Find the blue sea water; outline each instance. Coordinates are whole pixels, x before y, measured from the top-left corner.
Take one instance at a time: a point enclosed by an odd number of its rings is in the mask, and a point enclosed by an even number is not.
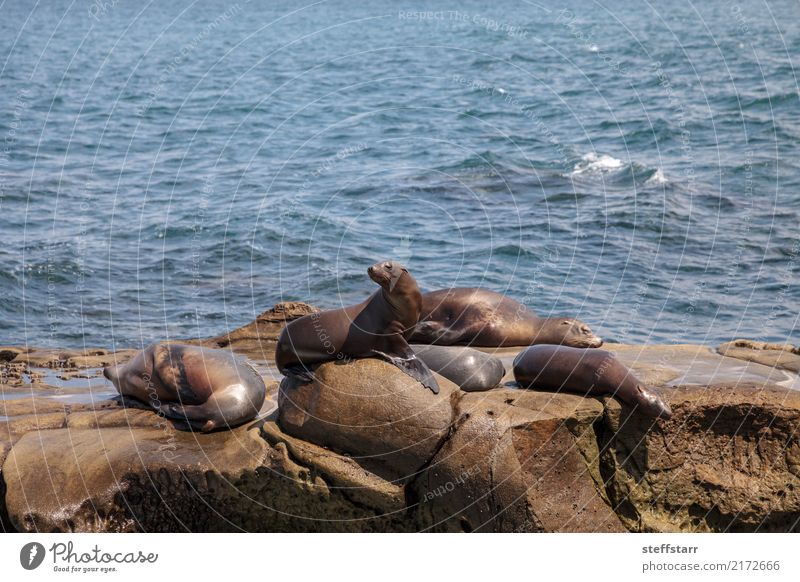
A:
[[[606,338],[626,342],[719,342],[738,337],[798,343],[800,252],[800,106],[796,66],[800,52],[800,5],[795,1],[536,2],[532,1],[348,2],[57,0],[3,0],[0,11],[0,344],[130,347],[156,339],[209,336],[243,324],[278,301],[301,300],[327,308],[357,302],[375,289],[365,272],[369,263],[389,256],[404,261],[425,290],[447,286],[484,286],[510,294],[542,314],[579,316]]]

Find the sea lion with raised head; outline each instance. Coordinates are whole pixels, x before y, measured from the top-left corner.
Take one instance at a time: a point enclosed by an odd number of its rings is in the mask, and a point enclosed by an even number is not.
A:
[[[171,343],[154,343],[138,353],[126,363],[106,367],[103,372],[121,395],[134,398],[150,406],[168,418],[186,421],[192,427],[204,432],[237,426],[256,417],[265,399],[266,389],[261,376],[242,358],[228,351]]]
[[[381,287],[362,303],[338,309],[313,313],[289,322],[280,334],[276,348],[275,359],[277,367],[282,374],[308,380],[313,378],[312,366],[328,361],[342,361],[352,358],[376,357],[391,363],[435,393],[439,393],[439,387],[428,366],[414,354],[406,339],[418,321],[422,305],[420,290],[415,280],[404,266],[397,262],[383,261],[370,266],[367,274]]]
[[[610,352],[603,350],[593,350],[554,345],[535,345],[527,348],[518,354],[513,363],[514,377],[521,387],[554,391],[562,390],[588,396],[612,395],[650,417],[670,418],[672,414],[671,408],[656,393],[644,386],[640,380]]]
[[[576,319],[563,317],[541,318],[517,301],[502,294],[480,288],[454,288],[434,291],[422,295],[423,304],[420,319],[410,339],[412,343],[444,345],[467,345],[475,347],[496,347],[525,346],[537,344],[557,344],[575,347],[592,348],[600,347],[603,343],[602,339],[595,335],[588,325]]]
[[[506,372],[504,365],[500,359],[484,352],[467,347],[459,346],[447,346],[412,344],[411,347],[417,356],[432,370],[456,384],[463,390],[468,392],[488,390],[498,386]]]

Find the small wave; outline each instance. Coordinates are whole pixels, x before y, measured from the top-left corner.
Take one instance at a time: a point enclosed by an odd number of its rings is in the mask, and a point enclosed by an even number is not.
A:
[[[590,194],[582,192],[570,191],[568,192],[558,192],[550,195],[546,195],[544,199],[546,203],[559,203],[563,202],[574,203],[584,199],[591,198]]]
[[[573,169],[572,175],[579,175],[587,173],[594,173],[605,172],[622,168],[624,164],[623,161],[605,154],[598,154],[594,152],[590,152],[582,157],[580,162],[576,163]]]
[[[669,183],[669,181],[664,174],[662,168],[657,168],[650,177],[647,178],[644,183],[646,185],[660,185]]]

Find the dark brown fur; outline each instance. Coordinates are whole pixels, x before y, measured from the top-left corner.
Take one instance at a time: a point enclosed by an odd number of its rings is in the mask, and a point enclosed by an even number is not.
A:
[[[154,343],[138,353],[127,363],[105,367],[104,374],[115,386],[120,394],[141,401],[168,417],[188,421],[190,425],[205,432],[224,427],[232,427],[252,419],[257,415],[265,399],[266,389],[263,380],[252,368],[228,351],[211,349],[195,346],[166,343]]]
[[[475,347],[504,347],[540,344],[561,344],[576,347],[600,347],[603,343],[584,322],[570,318],[540,318],[524,305],[502,294],[479,288],[452,288],[422,294],[422,309],[420,321],[409,341],[413,343],[444,345],[469,345]]]
[[[552,345],[539,345],[526,348],[514,359],[514,375],[517,382],[524,388],[573,392],[586,396],[612,395],[648,416],[667,418],[671,417],[671,409],[661,398],[642,384],[640,380],[610,352],[603,350],[592,350]]]
[[[387,261],[374,264],[368,270],[369,276],[382,287],[363,302],[353,306],[310,314],[289,323],[280,333],[275,355],[276,364],[281,373],[309,380],[313,374],[311,367],[322,362],[359,358],[378,357],[392,363],[436,393],[440,390],[428,367],[416,357],[406,340],[418,321],[422,305],[421,294],[415,280],[401,264]]]

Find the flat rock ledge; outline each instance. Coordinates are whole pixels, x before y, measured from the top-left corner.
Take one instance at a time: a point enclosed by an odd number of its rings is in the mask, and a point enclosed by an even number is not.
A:
[[[89,404],[64,404],[32,389],[28,397],[0,401],[0,526],[7,531],[43,532],[76,531],[451,531],[558,532],[799,531],[800,524],[800,393],[762,381],[660,387],[675,413],[670,421],[646,419],[613,400],[519,390],[509,384],[485,393],[464,393],[440,376],[441,393],[436,396],[389,364],[373,359],[319,366],[313,383],[302,384],[286,379],[280,387],[278,410],[234,430],[205,434],[187,433],[159,415],[118,398]]]

